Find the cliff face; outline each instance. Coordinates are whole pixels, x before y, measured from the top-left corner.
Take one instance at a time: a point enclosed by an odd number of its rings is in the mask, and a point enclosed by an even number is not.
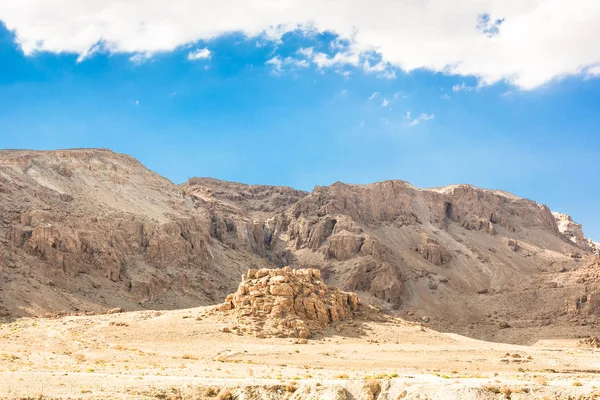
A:
[[[576,245],[576,246],[588,251],[591,251],[596,253],[600,252],[600,246],[588,238],[584,236],[582,225],[573,221],[569,215],[557,212],[552,212],[557,224],[560,233]]]
[[[398,180],[365,185],[336,184],[316,188],[310,193],[283,187],[239,184],[198,177],[178,186],[152,172],[132,158],[105,150],[85,150],[45,151],[0,151],[0,312],[17,315],[93,311],[119,306],[128,309],[151,308],[178,308],[217,303],[236,288],[239,276],[248,269],[285,266],[318,268],[327,284],[358,293],[364,300],[411,318],[427,320],[431,326],[487,339],[525,342],[541,331],[552,335],[570,324],[574,318],[584,319],[572,334],[583,334],[596,323],[592,314],[571,314],[565,310],[565,302],[594,287],[571,278],[594,250],[574,222],[554,214],[543,205],[502,192],[460,185],[424,190]]]
[[[9,151],[0,152],[0,178],[3,186],[0,192],[2,256],[2,306],[17,315],[94,310],[118,306],[129,308],[149,307],[158,308],[177,308],[211,303],[221,300],[223,289],[235,287],[234,282],[243,268],[233,262],[228,269],[218,267],[224,250],[212,244],[211,213],[202,200],[185,195],[176,185],[148,170],[132,158],[105,150],[69,150],[55,152]]]
[[[400,313],[406,317],[426,321],[435,328],[493,340],[525,342],[539,335],[569,335],[574,324],[579,325],[575,330],[581,333],[593,330],[598,322],[595,316],[567,313],[564,305],[573,294],[592,289],[576,281],[562,279],[576,273],[591,251],[585,243],[575,243],[561,232],[553,214],[546,206],[504,192],[479,189],[468,185],[456,185],[444,188],[420,189],[401,181],[389,181],[366,185],[350,185],[338,183],[328,187],[317,187],[311,194],[302,194],[290,207],[259,216],[243,205],[247,200],[247,195],[240,201],[229,195],[227,200],[255,225],[262,226],[265,257],[277,266],[288,265],[321,269],[323,276],[331,285],[359,293],[364,300]],[[202,183],[197,181],[186,184],[186,190],[201,191]]]

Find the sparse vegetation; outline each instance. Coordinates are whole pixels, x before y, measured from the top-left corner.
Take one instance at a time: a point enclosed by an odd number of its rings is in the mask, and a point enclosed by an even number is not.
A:
[[[234,397],[232,393],[229,389],[222,389],[218,394],[216,397],[216,400],[233,400],[234,398]]]
[[[543,376],[535,376],[533,379],[533,380],[536,384],[543,385],[547,385],[548,381],[546,380],[548,379]]]
[[[500,394],[501,392],[501,388],[495,385],[487,385],[483,387],[494,394]]]
[[[290,393],[294,393],[297,389],[297,383],[295,382],[290,382],[287,386],[286,384],[285,390]]]
[[[218,388],[210,387],[205,390],[205,396],[212,397],[216,397],[219,392]]]

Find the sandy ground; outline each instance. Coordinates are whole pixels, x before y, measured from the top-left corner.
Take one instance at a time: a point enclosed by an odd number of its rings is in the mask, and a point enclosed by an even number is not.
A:
[[[105,315],[51,319],[21,319],[0,323],[0,398],[25,398],[29,397],[105,399],[192,398],[217,398],[224,388],[230,388],[234,398],[257,399],[267,398],[364,399],[427,398],[431,399],[474,398],[560,398],[587,399],[600,398],[600,350],[578,348],[573,340],[545,340],[531,347],[484,342],[452,334],[439,333],[399,319],[391,319],[382,323],[353,321],[346,323],[340,332],[332,329],[303,344],[291,338],[259,338],[237,335],[233,325],[209,313],[210,307],[161,312],[149,311]],[[376,381],[379,391],[370,396],[365,386]],[[230,328],[232,333],[221,332],[224,327]]]

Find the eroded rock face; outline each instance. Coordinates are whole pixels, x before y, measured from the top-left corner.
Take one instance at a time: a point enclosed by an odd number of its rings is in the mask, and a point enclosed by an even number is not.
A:
[[[566,304],[566,311],[571,314],[575,314],[587,316],[600,316],[600,256],[596,256],[588,259],[577,271],[576,269],[570,279],[575,279],[577,283],[584,285],[583,290],[567,299]]]
[[[308,338],[314,333],[345,320],[351,319],[358,315],[362,308],[358,295],[327,287],[321,279],[320,269],[294,269],[285,267],[280,269],[252,269],[242,276],[242,280],[236,292],[227,296],[225,303],[219,306],[219,310],[228,313],[242,325],[256,319],[255,333],[260,336],[282,336]]]
[[[0,151],[0,175],[4,190],[0,190],[0,248],[0,266],[7,269],[0,305],[20,315],[79,310],[101,310],[107,307],[124,306],[128,309],[144,306],[174,308],[213,303],[221,296],[222,286],[232,288],[234,284],[216,283],[211,290],[203,281],[238,275],[241,270],[222,271],[214,259],[219,250],[212,247],[211,213],[200,200],[188,196],[172,183],[145,168],[133,158],[106,150],[91,150],[47,151]],[[264,257],[263,226],[239,232],[254,239],[257,257]],[[40,289],[26,292],[20,288],[32,286]],[[45,284],[53,281],[52,288]]]
[[[423,256],[423,258],[435,265],[441,265],[449,262],[452,257],[449,251],[442,246],[434,239],[430,237],[423,237],[422,242],[416,250]]]
[[[574,297],[567,302],[567,312],[574,314],[580,314],[590,316],[600,316],[600,291]]]
[[[562,235],[579,247],[585,250],[596,251],[598,249],[595,243],[585,237],[583,232],[582,225],[572,220],[571,216],[557,212],[552,212],[557,224],[559,230]]]
[[[399,271],[392,264],[379,262],[371,258],[367,258],[363,261],[362,259],[356,266],[352,268],[342,284],[343,287],[351,291],[358,291],[369,292],[375,297],[383,301],[398,306],[402,303],[403,287],[402,280]]]

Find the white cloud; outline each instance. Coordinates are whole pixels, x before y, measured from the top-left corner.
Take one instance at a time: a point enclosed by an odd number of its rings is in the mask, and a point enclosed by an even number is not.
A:
[[[283,63],[280,57],[279,56],[275,56],[264,63],[266,64],[264,65],[269,65],[273,67],[273,72],[278,74],[282,72],[282,67]]]
[[[441,98],[445,100],[449,100],[452,98],[446,93],[444,93]]]
[[[309,62],[305,60],[301,60],[295,59],[291,57],[287,57],[282,60],[279,55],[277,55],[265,62],[266,65],[270,65],[273,69],[273,73],[278,74],[282,72],[285,66],[289,67],[292,69],[306,68],[310,66]]]
[[[201,48],[203,49],[198,49],[188,54],[187,59],[191,61],[203,59],[210,59],[212,56],[212,52],[207,48]]]
[[[383,99],[381,105],[382,108],[384,108],[388,106],[389,106],[390,102],[389,100],[385,99]]]
[[[403,99],[407,99],[408,95],[402,93],[404,92],[396,92],[393,97],[394,97],[394,100]]]
[[[336,69],[334,72],[346,78],[349,78],[352,73],[351,71],[347,70],[340,69]]]
[[[387,67],[385,63],[381,62],[378,63],[371,66],[368,60],[365,60],[363,64],[363,70],[366,72],[382,72],[386,71]]]
[[[391,70],[388,64],[381,61],[373,65],[371,65],[369,61],[365,60],[362,66],[364,72],[369,73],[376,73],[378,77],[382,77],[388,79],[395,79],[396,75],[395,71]]]
[[[307,48],[301,48],[297,50],[297,53],[304,56],[305,57],[310,59],[313,55],[313,48],[311,47]]]
[[[409,126],[415,126],[419,124],[420,122],[421,121],[417,118],[412,119],[412,115],[411,111],[407,111],[405,117],[406,125]]]
[[[430,114],[422,113],[417,117],[413,117],[411,111],[407,111],[404,118],[405,122],[405,126],[412,127],[419,125],[422,121],[428,121],[434,119],[435,115],[432,113]]]
[[[586,70],[586,74],[589,76],[600,76],[600,65],[596,65],[591,67],[590,67]]]
[[[151,59],[151,55],[147,53],[137,53],[135,54],[129,58],[129,61],[136,65],[140,65],[147,61],[147,60]]]
[[[378,97],[379,97],[380,93],[378,92],[374,92],[369,98],[369,100],[372,100]]]
[[[289,64],[293,65],[299,68],[306,68],[310,65],[308,61],[304,60],[296,60],[289,57],[287,59],[286,57],[286,62],[289,58]]]
[[[456,84],[452,86],[452,91],[455,92],[461,92],[459,91],[470,92],[475,90],[479,90],[480,86],[471,86],[467,85],[464,81],[460,83],[462,84]]]
[[[39,51],[75,53],[82,60],[100,49],[113,53],[148,54],[174,50],[180,46],[212,39],[226,33],[239,32],[249,37],[259,37],[264,40],[281,40],[283,33],[298,30],[308,33],[331,32],[337,36],[333,57],[323,54],[316,58],[319,67],[349,65],[358,67],[367,54],[377,54],[380,61],[405,71],[422,68],[437,72],[476,77],[483,85],[505,80],[522,89],[532,89],[552,80],[570,75],[600,76],[600,49],[597,39],[600,35],[600,0],[497,0],[413,1],[377,0],[375,6],[371,0],[290,0],[278,2],[276,8],[272,0],[222,0],[217,2],[206,0],[180,0],[167,4],[162,0],[1,0],[0,5],[0,19],[8,29],[15,32],[18,44],[27,56]]]
[[[357,53],[342,52],[338,52],[331,57],[324,53],[315,53],[312,60],[317,66],[318,68],[335,67],[345,66],[349,65],[354,66],[358,66],[360,59],[360,55]]]
[[[381,74],[378,76],[387,79],[396,79],[396,71],[390,70],[386,71],[385,71]]]
[[[139,106],[139,100],[135,100],[134,104],[137,106],[138,104]]]

